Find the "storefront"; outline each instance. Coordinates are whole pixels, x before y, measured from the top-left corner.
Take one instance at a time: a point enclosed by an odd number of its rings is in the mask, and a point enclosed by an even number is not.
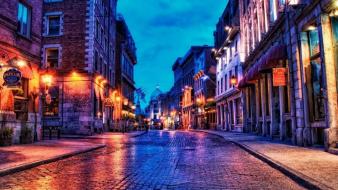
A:
[[[244,102],[246,110],[245,115],[246,120],[244,122],[246,127],[246,131],[254,132],[266,136],[279,138],[283,140],[287,139],[291,140],[292,136],[292,131],[290,101],[290,88],[288,76],[289,70],[286,51],[286,46],[281,42],[269,47],[262,55],[248,70],[245,76],[239,83],[238,87],[244,91]]]
[[[12,131],[11,143],[29,143],[40,138],[40,117],[38,105],[39,105],[39,100],[38,96],[39,92],[39,85],[38,87],[39,76],[36,65],[30,58],[26,57],[20,53],[2,46],[1,45],[0,56],[0,112],[1,130]]]
[[[315,6],[308,8],[303,12],[307,13],[298,19],[297,29],[299,33],[300,62],[303,85],[303,89],[302,93],[304,97],[304,128],[297,127],[299,137],[302,135],[303,145],[311,145],[315,144],[324,145],[328,149],[337,147],[338,135],[338,99],[337,95],[338,87],[337,75],[338,77],[337,67],[338,51],[337,53],[338,25],[338,6],[337,1],[326,0],[318,2]]]

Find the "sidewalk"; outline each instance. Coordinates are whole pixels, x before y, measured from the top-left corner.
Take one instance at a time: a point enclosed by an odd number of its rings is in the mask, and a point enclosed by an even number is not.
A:
[[[6,175],[45,164],[70,157],[78,154],[87,152],[101,148],[106,146],[105,145],[103,140],[101,143],[95,143],[90,139],[110,139],[119,136],[126,136],[130,138],[136,137],[145,134],[145,131],[134,131],[136,132],[124,133],[107,133],[99,134],[91,136],[78,136],[72,135],[64,136],[59,140],[50,140],[40,141],[36,143],[32,144],[22,145],[16,145],[5,147],[0,147],[0,177]]]
[[[265,162],[301,183],[308,183],[306,185],[320,188],[321,189],[338,189],[338,156],[325,152],[324,149],[316,148],[305,148],[286,144],[276,141],[272,141],[267,138],[245,133],[239,133],[205,130],[195,130],[197,131],[204,132],[220,136],[226,140],[231,141]]]
[[[21,145],[16,145],[5,147],[0,147],[0,176],[7,175],[16,172],[31,168],[44,164],[67,158],[78,154],[94,150],[106,146],[102,144],[93,143],[82,140],[60,139],[62,140],[47,140],[38,142],[33,144]]]

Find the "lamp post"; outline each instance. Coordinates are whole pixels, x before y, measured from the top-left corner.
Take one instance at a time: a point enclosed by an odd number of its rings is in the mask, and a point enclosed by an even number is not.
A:
[[[36,104],[36,100],[39,95],[39,90],[36,88],[35,87],[31,93],[31,96],[33,100],[33,104],[34,118],[34,141],[35,143],[38,139],[37,130],[37,113]]]
[[[45,112],[44,105],[46,103],[51,102],[51,98],[47,99],[48,95],[48,90],[52,83],[53,79],[52,75],[48,73],[48,69],[46,74],[41,75],[41,80],[44,85],[44,90],[43,88],[42,96],[44,99],[44,101],[42,103],[42,114],[41,116],[42,120],[42,124],[43,126],[44,118],[44,110]]]
[[[237,77],[234,75],[233,75],[230,80],[230,82],[232,86],[236,86],[238,81],[237,82]]]

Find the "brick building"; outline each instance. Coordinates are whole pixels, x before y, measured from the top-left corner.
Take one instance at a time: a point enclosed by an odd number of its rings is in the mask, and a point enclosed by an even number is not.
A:
[[[39,95],[39,81],[40,79],[38,71],[41,59],[40,55],[41,45],[41,24],[42,10],[42,0],[26,0],[24,1],[12,0],[10,1],[2,1],[0,4],[0,89],[0,114],[1,130],[9,129],[13,129],[13,138],[8,140],[14,143],[24,143],[31,142],[34,136],[36,140],[41,138],[41,130],[39,102],[38,93]],[[26,139],[21,138],[26,132]]]
[[[52,78],[43,100],[43,116],[44,126],[50,126],[57,125],[62,126],[63,133],[88,134],[98,131],[107,130],[110,125],[113,111],[111,105],[114,100],[115,58],[116,34],[116,0],[109,1],[103,0],[94,1],[94,0],[79,1],[75,0],[50,0],[44,1],[42,18],[43,22],[42,34],[43,38],[41,72]]]

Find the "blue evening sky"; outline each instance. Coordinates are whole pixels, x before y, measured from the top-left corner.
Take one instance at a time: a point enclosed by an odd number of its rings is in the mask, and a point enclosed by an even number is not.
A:
[[[138,63],[135,67],[135,76],[136,86],[144,89],[148,100],[150,95],[158,84],[162,91],[169,91],[173,84],[173,74],[171,67],[177,57],[184,56],[185,54],[192,45],[213,45],[213,33],[215,26],[225,7],[228,0],[118,0],[118,13],[122,13],[127,23],[135,41],[137,49]]]

